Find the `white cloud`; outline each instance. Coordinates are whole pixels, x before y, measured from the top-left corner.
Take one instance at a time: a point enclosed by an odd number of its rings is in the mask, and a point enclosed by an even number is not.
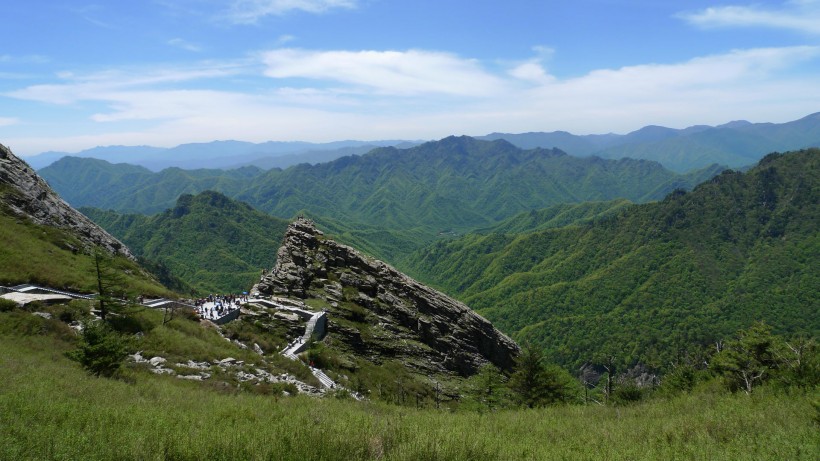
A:
[[[681,17],[692,24],[702,27],[762,27],[786,29],[812,34],[820,34],[820,2],[815,0],[788,1],[779,9],[764,8],[758,5],[748,6],[735,6],[711,7],[696,13],[680,14]]]
[[[267,66],[265,75],[275,78],[303,78],[338,82],[350,85],[355,89],[364,89],[384,95],[406,95],[432,94],[462,96],[486,96],[502,90],[504,86],[503,80],[483,70],[476,61],[462,58],[446,53],[419,50],[399,51],[315,51],[296,49],[280,49],[265,53],[262,58]]]
[[[5,96],[21,99],[56,104],[70,104],[86,100],[97,101],[116,100],[120,99],[112,96],[124,92],[138,92],[142,87],[181,83],[194,80],[224,77],[235,75],[238,71],[237,66],[228,64],[175,69],[164,69],[145,71],[141,72],[137,70],[113,70],[82,76],[78,76],[69,71],[59,72],[58,77],[66,81],[64,83],[35,85],[19,90],[6,93]]]
[[[740,118],[756,121],[786,122],[819,110],[820,87],[814,65],[801,69],[801,64],[818,62],[820,47],[805,46],[741,50],[666,64],[651,64],[597,70],[579,77],[563,79],[550,75],[539,59],[510,64],[504,72],[489,72],[478,62],[451,54],[426,51],[329,51],[277,50],[257,56],[264,67],[245,62],[192,66],[188,68],[144,71],[114,70],[85,76],[67,73],[63,82],[32,86],[4,95],[18,99],[65,105],[68,111],[87,114],[85,120],[75,119],[49,130],[49,137],[37,132],[26,133],[26,124],[0,130],[0,137],[26,155],[46,150],[78,150],[96,145],[145,144],[165,146],[218,139],[328,141],[342,139],[432,139],[454,134],[480,135],[495,131],[515,132],[565,130],[576,133],[627,132],[651,123],[681,128],[695,123],[716,124]],[[237,83],[252,80],[248,87]],[[76,132],[97,134],[76,136]]]
[[[332,9],[343,8],[348,9],[355,8],[357,4],[357,0],[234,0],[231,5],[227,14],[230,21],[239,24],[253,24],[267,16],[278,16],[296,10],[312,13],[322,13]]]
[[[17,124],[19,121],[18,119],[9,117],[0,117],[0,126],[9,126]]]
[[[554,77],[548,74],[541,64],[539,60],[532,60],[520,64],[510,70],[509,75],[520,80],[529,81],[538,84],[547,84],[556,80]]]
[[[505,120],[514,131],[545,130],[547,126],[583,133],[633,130],[648,124],[664,124],[681,128],[696,123],[721,123],[738,118],[786,121],[816,111],[820,104],[820,87],[810,82],[817,79],[816,75],[799,76],[790,71],[799,64],[820,57],[820,47],[801,46],[786,48],[771,48],[734,51],[726,54],[701,57],[674,64],[652,64],[597,70],[576,78],[559,80],[522,91],[504,107],[504,101],[498,101],[495,110],[509,113]]]
[[[295,36],[285,34],[287,35],[281,35],[281,36],[277,38],[276,43],[279,45],[283,45],[290,42],[295,40],[296,38]]]
[[[180,38],[175,38],[168,41],[168,44],[175,47],[188,51],[195,52],[199,52],[203,49],[199,46]]]

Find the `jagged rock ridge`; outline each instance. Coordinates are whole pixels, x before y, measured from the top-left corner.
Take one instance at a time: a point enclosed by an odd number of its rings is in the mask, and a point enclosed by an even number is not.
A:
[[[383,262],[365,257],[354,249],[327,238],[308,219],[300,218],[289,226],[278,254],[276,267],[265,275],[251,291],[256,296],[282,296],[301,299],[318,298],[328,302],[330,307],[329,332],[345,338],[359,348],[361,353],[367,356],[397,354],[407,366],[414,366],[422,373],[448,373],[466,376],[475,373],[482,364],[490,362],[502,369],[510,370],[519,351],[515,342],[493,327],[491,323],[460,302],[417,282]],[[358,333],[333,321],[337,313],[341,314],[345,305],[363,308],[372,323],[388,332],[388,339],[377,347],[363,343]],[[419,344],[414,348],[401,348],[402,344]],[[422,356],[411,356],[414,351]]]
[[[134,258],[129,249],[122,243],[65,202],[51,188],[31,167],[11,152],[7,147],[0,144],[0,187],[10,188],[11,193],[5,193],[3,202],[16,215],[30,219],[37,224],[51,226],[71,231],[84,243],[101,247],[113,254],[118,253],[134,260]]]

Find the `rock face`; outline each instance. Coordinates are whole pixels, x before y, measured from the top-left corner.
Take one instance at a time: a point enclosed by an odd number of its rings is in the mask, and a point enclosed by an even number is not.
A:
[[[100,246],[113,254],[118,253],[132,259],[135,259],[128,248],[123,244],[69,205],[57,195],[43,179],[39,177],[31,167],[12,153],[7,147],[0,145],[0,187],[7,190],[1,190],[4,204],[16,215],[28,218],[38,224],[56,227],[70,231],[86,244]]]
[[[316,298],[329,306],[329,334],[337,336],[366,356],[399,357],[405,365],[426,373],[448,373],[467,376],[475,373],[481,365],[490,362],[504,370],[510,370],[519,351],[516,343],[493,327],[491,323],[460,302],[417,282],[383,262],[368,258],[351,248],[328,239],[308,219],[298,218],[287,230],[282,247],[278,251],[276,267],[262,277],[251,293],[258,296],[270,295],[304,299]],[[352,318],[361,322],[366,332],[355,331],[354,323],[343,323],[333,319]],[[373,341],[372,337],[383,335],[382,341]]]

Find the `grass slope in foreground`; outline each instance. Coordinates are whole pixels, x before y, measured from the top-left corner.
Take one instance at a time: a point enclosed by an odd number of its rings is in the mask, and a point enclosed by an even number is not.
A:
[[[198,383],[145,373],[134,374],[129,382],[91,377],[63,355],[71,343],[45,335],[23,336],[6,328],[0,331],[0,437],[0,459],[148,459],[407,460],[533,460],[556,459],[590,460],[727,459],[815,460],[820,448],[816,412],[811,403],[819,394],[781,394],[764,389],[750,397],[709,387],[669,400],[624,407],[571,406],[491,413],[458,412],[405,408],[335,399],[281,398],[244,393],[236,389],[215,390]]]

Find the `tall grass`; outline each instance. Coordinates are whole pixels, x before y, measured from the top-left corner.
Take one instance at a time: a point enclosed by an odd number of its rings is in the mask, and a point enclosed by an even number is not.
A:
[[[11,285],[22,283],[34,283],[52,287],[87,292],[96,290],[96,274],[93,268],[91,256],[84,253],[84,244],[69,233],[58,228],[37,225],[26,220],[8,215],[4,209],[0,208],[0,284]],[[122,257],[116,257],[113,265],[126,276],[125,283],[131,291],[150,295],[173,296],[172,292],[163,287],[134,263]]]
[[[502,460],[737,459],[815,460],[820,452],[820,435],[811,402],[819,393],[785,395],[766,390],[750,397],[709,389],[667,400],[626,407],[573,406],[491,413],[454,412],[412,409],[334,399],[287,398],[209,391],[206,387],[170,377],[136,373],[127,381],[91,377],[63,356],[68,344],[48,336],[2,336],[0,345],[0,459],[192,459],[361,460]]]

